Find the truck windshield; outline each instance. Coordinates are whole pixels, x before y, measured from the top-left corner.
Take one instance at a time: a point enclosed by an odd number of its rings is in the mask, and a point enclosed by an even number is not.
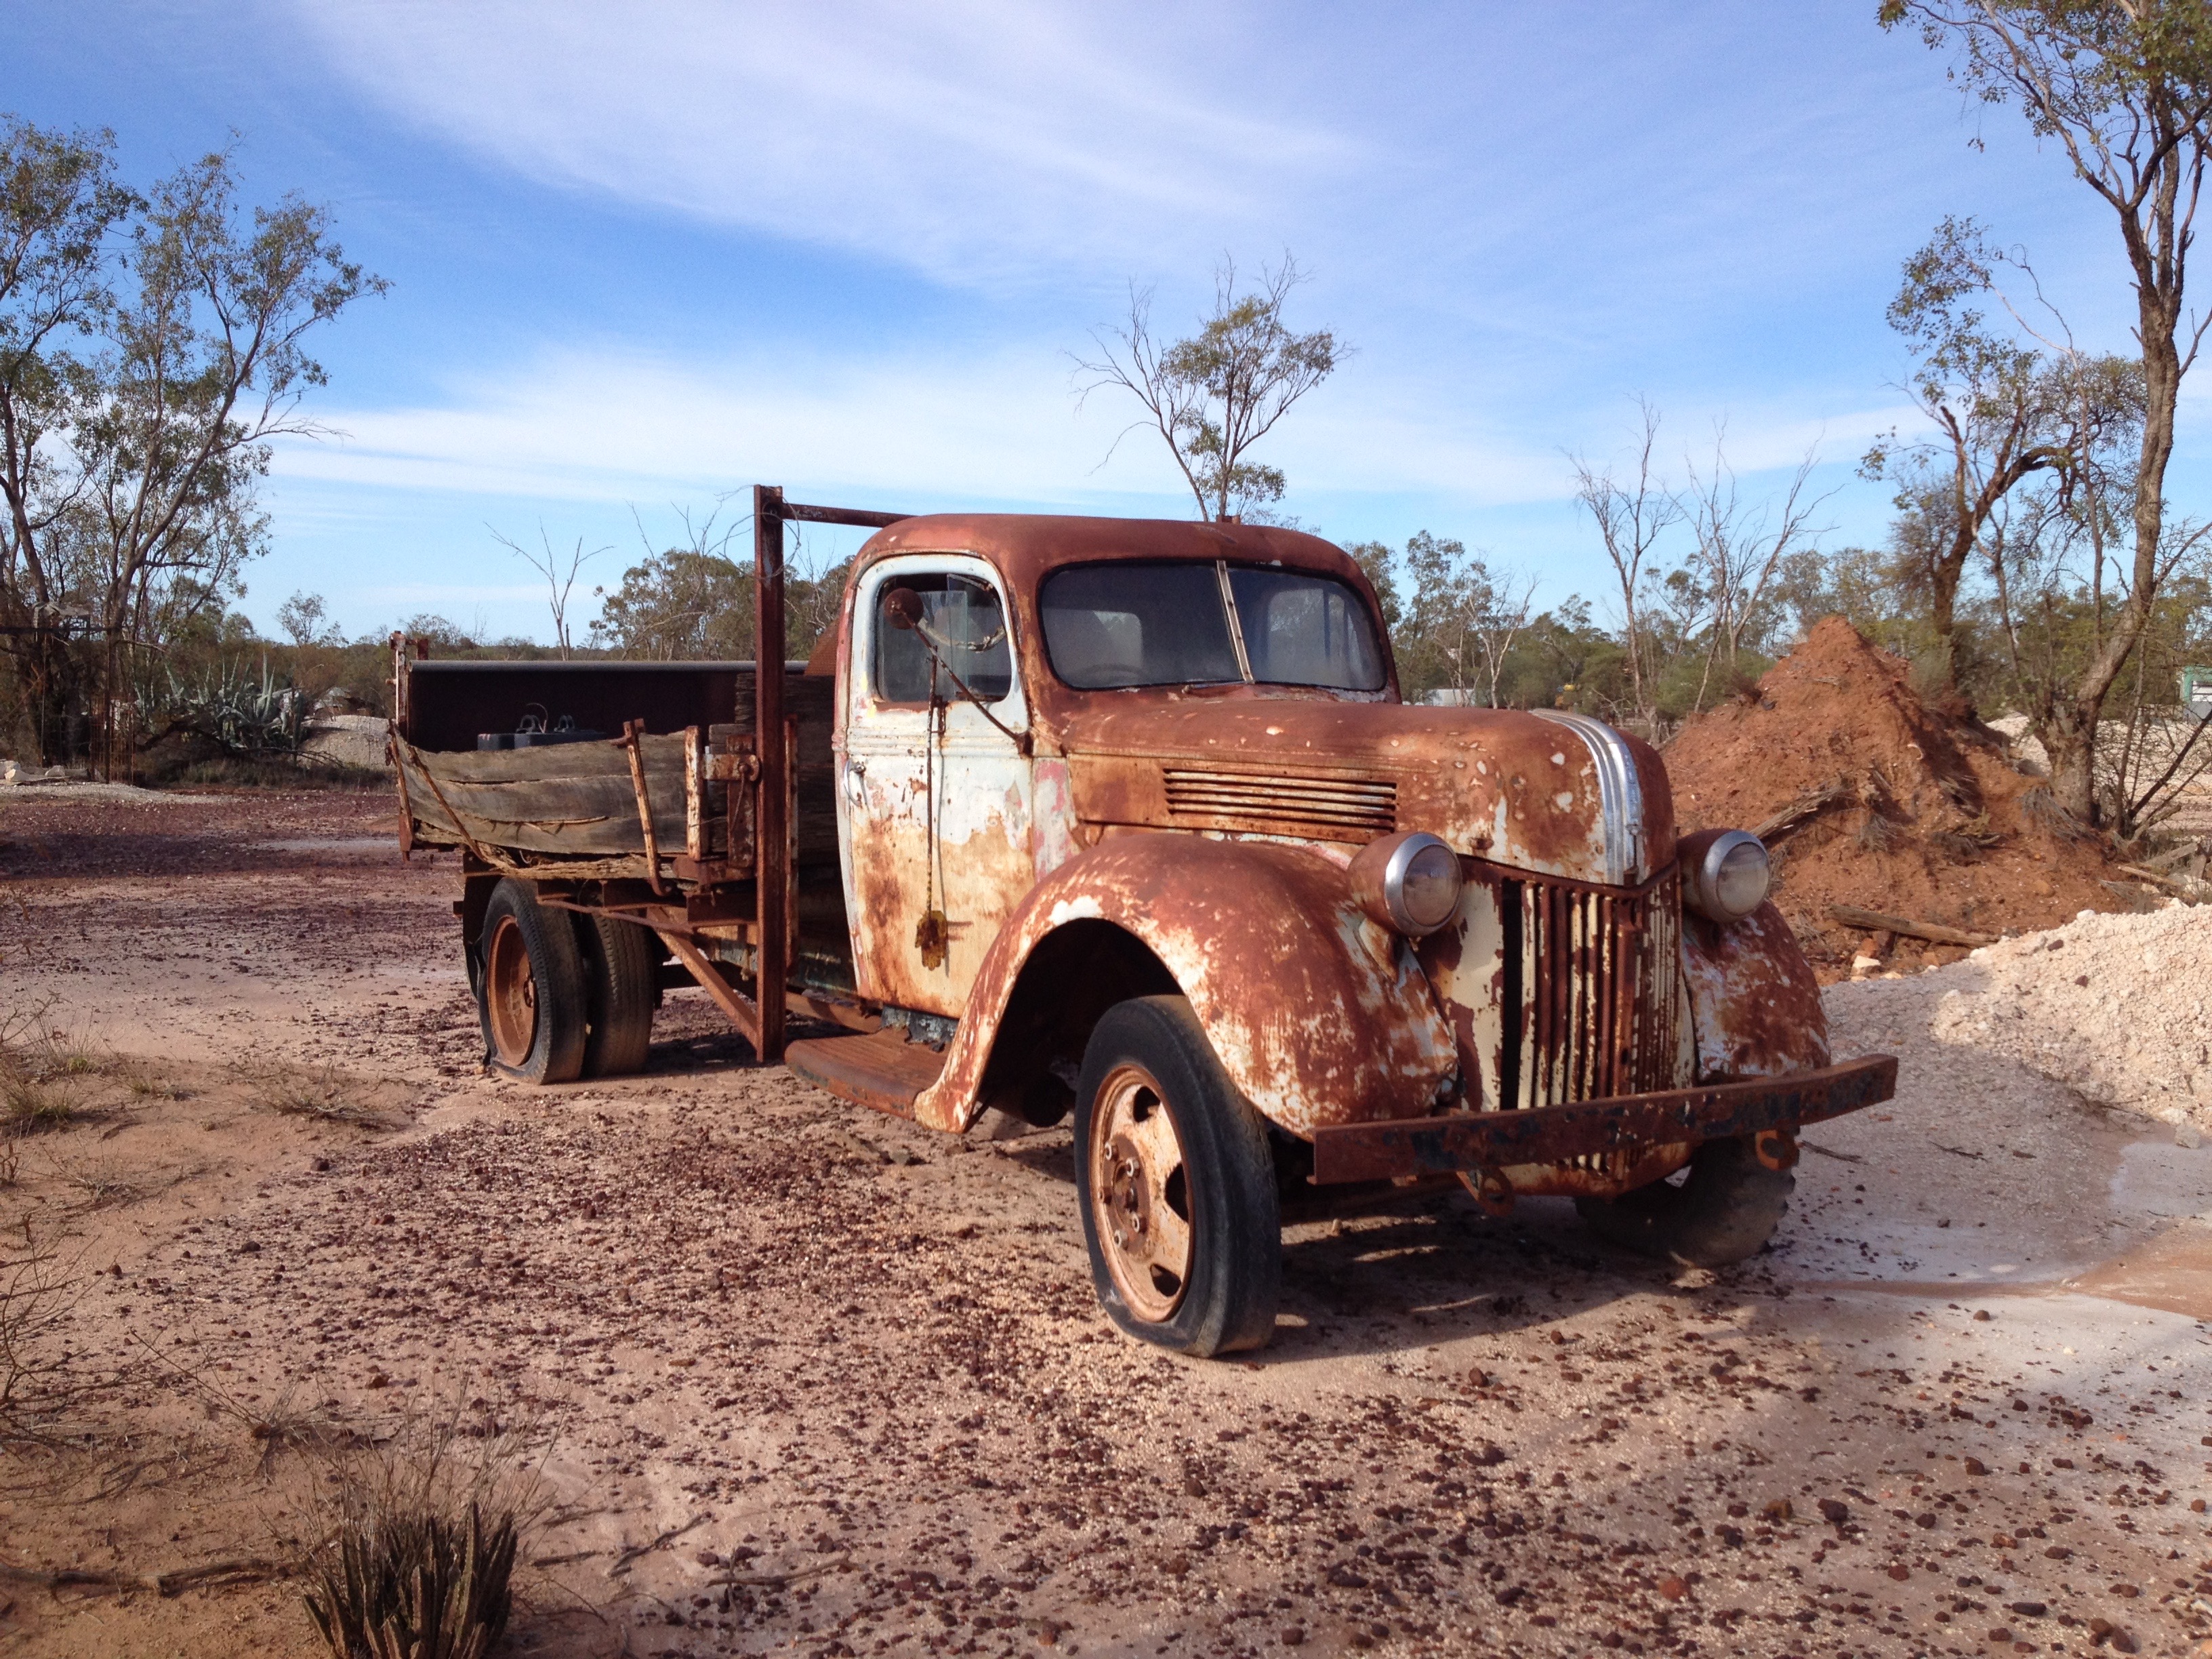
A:
[[[1328,576],[1285,568],[1163,562],[1072,567],[1048,575],[1039,592],[1043,634],[1054,672],[1074,689],[1101,690],[1160,685],[1249,682],[1373,691],[1385,684],[1382,656],[1366,606],[1352,588]]]

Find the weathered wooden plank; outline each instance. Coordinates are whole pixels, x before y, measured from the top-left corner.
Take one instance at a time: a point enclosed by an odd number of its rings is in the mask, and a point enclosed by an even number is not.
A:
[[[482,783],[505,783],[605,776],[628,777],[628,758],[620,743],[595,739],[579,743],[551,744],[513,750],[416,751],[442,783],[452,781]],[[643,753],[648,775],[672,768],[680,785],[683,771],[683,738],[674,734],[645,738]]]
[[[628,755],[617,744],[590,743],[509,751],[421,751],[404,748],[400,758],[415,817],[429,837],[447,836],[498,848],[569,856],[643,854],[643,837]],[[667,737],[645,739],[646,777],[656,838],[680,848],[685,836],[684,775],[681,738]]]
[[[601,857],[643,856],[643,841],[626,750],[613,743],[586,743],[514,750],[424,752],[406,748],[400,756],[409,804],[424,839],[545,854]],[[686,846],[684,739],[674,735],[644,738],[642,751],[657,841],[666,849]],[[837,857],[834,773],[825,750],[821,764],[802,764],[798,773],[799,820],[794,828],[794,856],[809,864]],[[709,820],[721,823],[726,784],[708,784]]]

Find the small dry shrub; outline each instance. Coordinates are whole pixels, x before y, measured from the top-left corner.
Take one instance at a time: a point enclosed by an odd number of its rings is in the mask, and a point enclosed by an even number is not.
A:
[[[458,1407],[428,1425],[410,1425],[384,1446],[333,1462],[333,1488],[307,1564],[307,1611],[335,1659],[483,1659],[503,1637],[513,1607],[512,1577],[522,1534],[542,1512],[544,1502],[528,1433],[470,1422]]]
[[[83,1401],[88,1387],[76,1367],[67,1337],[83,1285],[75,1266],[43,1243],[28,1243],[0,1252],[0,1443],[51,1443],[68,1433],[70,1410]]]
[[[1869,810],[1853,837],[1855,846],[1863,852],[1879,853],[1887,851],[1903,839],[1905,832],[1892,820],[1879,811]]]
[[[103,1061],[87,1038],[52,1024],[52,1000],[0,1010],[0,1135],[22,1135],[64,1127],[84,1114],[102,1086]]]
[[[191,1097],[189,1090],[142,1066],[131,1066],[125,1073],[123,1079],[131,1094],[136,1098],[178,1102]]]
[[[279,1114],[368,1129],[389,1129],[399,1127],[394,1118],[374,1106],[362,1081],[327,1065],[316,1071],[271,1070],[256,1077],[252,1097],[255,1104]]]
[[[2022,793],[2018,801],[2024,817],[2067,842],[2089,839],[2094,832],[2058,803],[2048,785],[2037,785]]]
[[[330,1562],[319,1568],[304,1601],[325,1644],[338,1659],[480,1659],[503,1637],[512,1606],[511,1579],[518,1541],[514,1517],[503,1514],[488,1519],[477,1505],[470,1504],[464,1518],[414,1514],[386,1517],[374,1526],[341,1533]]]

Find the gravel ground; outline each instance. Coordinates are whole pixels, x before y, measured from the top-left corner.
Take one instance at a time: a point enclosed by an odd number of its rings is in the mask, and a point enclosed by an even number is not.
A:
[[[1455,1197],[1291,1230],[1276,1343],[1236,1363],[1184,1362],[1121,1340],[1092,1304],[1063,1132],[968,1143],[867,1115],[757,1066],[696,994],[671,996],[645,1076],[536,1092],[484,1077],[451,934],[452,864],[395,859],[381,799],[236,798],[0,804],[0,1000],[34,1006],[96,1061],[72,1126],[31,1139],[0,1201],[0,1237],[56,1243],[81,1273],[69,1334],[85,1374],[113,1379],[83,1404],[80,1446],[5,1455],[0,1562],[167,1568],[300,1535],[319,1463],[270,1426],[401,1439],[427,1417],[540,1433],[553,1511],[529,1543],[514,1648],[541,1654],[1525,1653],[2196,1653],[2212,1601],[2205,1498],[2212,1458],[2212,1155],[1946,1025],[1935,977],[1844,984],[1830,994],[1838,1051],[1900,1054],[1900,1099],[1815,1131],[1778,1243],[1741,1271],[1674,1274],[1600,1248],[1551,1201],[1492,1221]],[[307,1622],[280,1586],[70,1601],[0,1584],[0,1653],[312,1653]]]

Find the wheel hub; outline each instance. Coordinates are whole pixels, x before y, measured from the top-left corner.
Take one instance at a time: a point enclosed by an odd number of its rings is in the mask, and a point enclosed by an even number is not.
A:
[[[1132,1314],[1150,1323],[1173,1316],[1188,1279],[1193,1249],[1191,1215],[1182,1152],[1172,1117],[1157,1083],[1139,1067],[1127,1065],[1110,1074],[1101,1088],[1091,1118],[1091,1185],[1094,1219],[1110,1274]]]
[[[522,930],[512,915],[499,916],[486,947],[485,993],[488,1021],[495,1056],[503,1065],[518,1068],[527,1062],[537,1036],[537,1000],[535,982]]]

